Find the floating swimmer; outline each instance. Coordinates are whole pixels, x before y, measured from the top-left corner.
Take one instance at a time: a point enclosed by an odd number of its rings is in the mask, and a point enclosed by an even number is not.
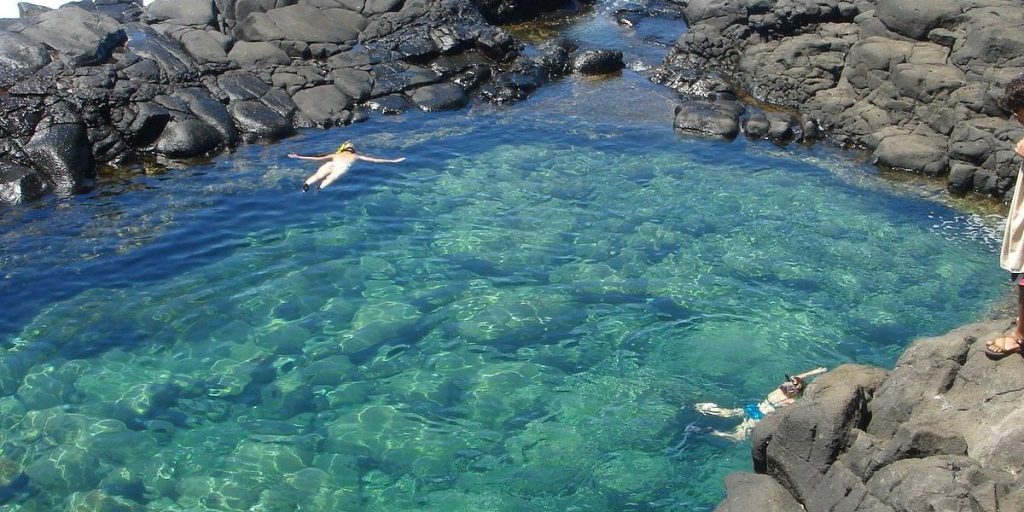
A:
[[[750,404],[742,408],[724,409],[713,403],[698,403],[693,407],[702,414],[729,418],[736,417],[744,417],[743,422],[730,432],[711,431],[710,434],[736,441],[745,439],[756,423],[767,414],[792,403],[802,395],[807,385],[807,378],[827,372],[826,368],[820,367],[813,370],[794,376],[786,375],[786,381],[773,391],[761,402],[757,404]]]
[[[315,173],[305,180],[302,186],[304,192],[308,190],[309,186],[315,184],[318,190],[325,188],[346,173],[356,160],[360,160],[377,163],[393,163],[402,162],[406,158],[390,159],[380,159],[357,154],[351,141],[346,141],[333,154],[322,156],[303,156],[292,153],[286,156],[293,158],[308,160],[328,161],[319,168]]]

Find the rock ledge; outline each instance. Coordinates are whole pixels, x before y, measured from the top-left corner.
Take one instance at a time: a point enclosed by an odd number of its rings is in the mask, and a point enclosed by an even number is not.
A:
[[[754,430],[752,452],[756,474],[733,474],[727,480],[727,496],[715,512],[746,512],[750,510],[828,512],[951,511],[1024,512],[1024,453],[1018,448],[1024,440],[1024,358],[1015,355],[995,362],[984,356],[984,342],[1012,328],[1009,320],[1000,320],[965,326],[942,336],[917,340],[904,353],[891,372],[867,366],[844,365],[824,375],[809,386],[806,396],[795,404],[766,417]]]

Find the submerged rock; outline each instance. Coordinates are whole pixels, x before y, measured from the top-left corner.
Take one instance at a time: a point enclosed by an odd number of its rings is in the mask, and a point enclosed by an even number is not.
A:
[[[729,139],[736,137],[740,130],[740,124],[739,120],[744,108],[740,103],[728,101],[698,100],[687,100],[675,108],[674,127],[683,132],[700,135],[704,135]]]
[[[37,458],[25,469],[25,473],[29,478],[32,485],[49,492],[64,494],[77,491],[87,491],[96,487],[107,472],[96,455],[75,446],[56,446],[50,456]]]
[[[618,50],[596,49],[581,50],[574,56],[572,67],[574,72],[581,75],[601,75],[617,72],[624,68],[623,56],[622,52]]]
[[[142,512],[146,508],[141,504],[120,496],[112,495],[99,490],[94,490],[87,492],[79,492],[71,494],[68,499],[67,510],[71,511],[108,512]]]
[[[0,161],[0,205],[4,204],[11,205],[31,200],[42,196],[48,186],[37,172],[30,168],[16,164]]]

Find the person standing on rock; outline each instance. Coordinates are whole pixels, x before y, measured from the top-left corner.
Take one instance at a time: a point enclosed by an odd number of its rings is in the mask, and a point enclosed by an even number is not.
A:
[[[316,185],[318,190],[325,188],[346,173],[355,161],[360,160],[377,163],[396,163],[404,161],[404,157],[396,159],[380,159],[357,154],[351,141],[345,141],[333,154],[322,156],[303,156],[292,153],[287,157],[307,160],[326,161],[315,173],[305,180],[302,186],[304,192],[308,190],[311,185]]]
[[[1001,267],[1010,272],[1011,279],[1017,289],[1018,316],[1014,330],[1010,333],[986,343],[985,355],[993,359],[1000,359],[1009,355],[1021,352],[1024,341],[1024,188],[1024,164],[1018,173],[1002,242],[1000,260]],[[1011,117],[1024,126],[1024,75],[1007,83],[1001,105],[1012,113]],[[1024,138],[1013,147],[1018,156],[1024,157]]]

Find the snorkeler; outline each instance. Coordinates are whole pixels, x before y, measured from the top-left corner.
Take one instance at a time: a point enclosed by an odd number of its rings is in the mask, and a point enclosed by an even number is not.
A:
[[[310,185],[316,184],[318,190],[323,189],[346,173],[356,160],[360,160],[377,163],[393,163],[402,162],[406,158],[390,159],[380,159],[357,154],[351,141],[346,141],[339,147],[335,153],[323,156],[303,156],[292,153],[287,155],[288,157],[309,160],[329,161],[322,165],[315,173],[305,180],[302,186],[303,192],[307,191]]]
[[[786,381],[773,391],[761,402],[757,404],[750,404],[742,408],[724,409],[713,403],[698,403],[694,405],[695,409],[702,414],[729,418],[734,417],[744,417],[743,421],[731,432],[711,431],[710,434],[736,441],[745,439],[756,423],[767,414],[792,403],[802,395],[807,385],[807,378],[827,372],[826,368],[820,367],[813,370],[794,376],[786,375]]]

